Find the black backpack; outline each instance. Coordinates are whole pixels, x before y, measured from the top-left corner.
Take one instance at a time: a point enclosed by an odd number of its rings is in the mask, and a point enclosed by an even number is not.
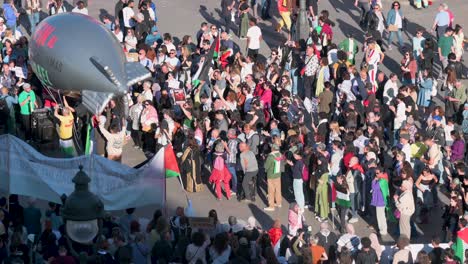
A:
[[[337,80],[339,84],[340,83],[344,80],[342,79],[345,72],[347,72],[347,66],[346,62],[340,61],[339,60],[336,74],[336,82]]]
[[[6,124],[7,121],[9,117],[10,113],[10,109],[9,109],[6,101],[6,97],[0,97],[0,124]]]

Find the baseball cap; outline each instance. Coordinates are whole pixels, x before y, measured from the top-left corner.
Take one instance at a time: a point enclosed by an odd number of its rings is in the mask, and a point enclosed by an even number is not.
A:
[[[23,89],[27,89],[32,87],[31,86],[29,83],[25,83],[22,85]]]

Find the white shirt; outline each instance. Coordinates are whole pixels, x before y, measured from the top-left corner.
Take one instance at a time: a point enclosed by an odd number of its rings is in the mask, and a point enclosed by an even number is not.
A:
[[[253,72],[253,67],[254,63],[244,63],[244,65],[241,70],[241,78],[244,82],[245,80],[245,78],[248,74],[252,74]]]
[[[397,105],[396,110],[394,124],[394,129],[400,129],[403,122],[404,121],[406,120],[406,105],[402,102],[401,102]]]
[[[261,29],[257,26],[253,26],[249,28],[247,32],[247,38],[249,39],[249,43],[248,48],[253,50],[257,50],[260,49],[260,37],[262,36]]]
[[[391,101],[396,97],[398,89],[397,84],[397,83],[389,79],[386,83],[384,87],[383,96],[384,100],[383,100],[385,104],[390,105]]]
[[[74,7],[76,8],[72,9],[72,12],[77,13],[83,14],[84,15],[88,15],[88,10],[87,8],[79,9],[78,7]]]
[[[168,52],[170,52],[172,50],[176,50],[176,49],[175,45],[171,42],[167,43],[164,43],[164,44],[166,47]]]
[[[405,160],[410,163],[411,163],[411,145],[408,143],[402,146],[402,152],[405,153]]]
[[[166,60],[167,63],[174,67],[178,67],[180,64],[180,62],[178,58],[176,57],[170,58],[172,57],[167,57]]]
[[[120,43],[124,42],[123,41],[123,35],[122,31],[119,31],[118,35],[117,33],[116,35],[115,30],[113,33],[116,38],[117,38]]]
[[[371,65],[375,65],[375,67],[380,60],[380,55],[376,48],[372,50],[370,50],[368,55],[367,56],[369,57],[369,61],[368,64]]]
[[[125,38],[125,46],[128,53],[131,49],[136,49],[137,41],[136,37],[135,36],[131,36],[127,35]]]
[[[132,17],[135,15],[133,9],[127,6],[122,10],[123,14],[124,26],[127,27],[133,27],[134,25],[134,21],[133,23]]]
[[[144,90],[141,95],[143,96],[145,100],[150,100],[152,101],[153,99],[153,95],[151,90],[150,89],[148,90]]]
[[[395,24],[398,28],[402,28],[402,18],[397,10],[396,12],[395,10]]]

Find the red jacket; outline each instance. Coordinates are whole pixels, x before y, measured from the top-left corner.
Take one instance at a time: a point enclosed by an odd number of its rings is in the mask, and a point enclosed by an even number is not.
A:
[[[278,10],[280,13],[283,12],[289,12],[290,10],[289,5],[288,5],[290,1],[288,0],[278,0],[277,2]]]

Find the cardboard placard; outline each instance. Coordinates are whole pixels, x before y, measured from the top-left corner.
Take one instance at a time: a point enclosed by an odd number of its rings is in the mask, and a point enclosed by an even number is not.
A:
[[[192,228],[207,229],[211,229],[215,228],[214,219],[215,218],[209,217],[190,217],[189,220],[190,225]]]
[[[176,103],[185,103],[186,99],[185,90],[181,88],[176,88],[172,89],[173,96]]]
[[[127,58],[127,61],[130,62],[138,62],[139,59],[138,54],[139,53],[133,52],[129,53],[126,54]]]

